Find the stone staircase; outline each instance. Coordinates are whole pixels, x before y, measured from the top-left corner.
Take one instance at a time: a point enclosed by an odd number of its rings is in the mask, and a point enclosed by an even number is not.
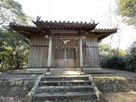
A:
[[[42,76],[39,81],[38,80],[37,86],[33,95],[32,96],[31,101],[34,102],[98,102],[99,99],[98,98],[97,92],[96,92],[94,83],[93,82],[92,78],[89,77],[91,76],[83,75],[80,75],[76,76]]]

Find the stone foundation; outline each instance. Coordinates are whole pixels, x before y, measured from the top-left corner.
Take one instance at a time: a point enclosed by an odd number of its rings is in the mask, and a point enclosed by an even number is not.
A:
[[[0,81],[0,102],[24,102],[24,98],[31,89],[32,88],[34,83],[36,79],[23,79],[19,78],[21,79],[11,79],[13,80],[5,79],[3,80],[2,78]],[[136,91],[136,78],[132,78],[116,77],[94,77],[94,79],[99,90],[103,93],[121,92]]]
[[[0,80],[0,102],[23,102],[25,96],[31,89],[35,81],[36,80],[31,79],[29,80],[19,79],[15,80],[17,79],[13,79],[11,80]]]
[[[136,78],[131,78],[117,77],[94,77],[94,79],[99,90],[103,93],[118,92],[125,92],[132,91],[136,91]]]

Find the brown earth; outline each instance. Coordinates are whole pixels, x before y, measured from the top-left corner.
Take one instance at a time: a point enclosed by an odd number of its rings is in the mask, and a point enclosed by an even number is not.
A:
[[[104,98],[109,102],[136,102],[136,92],[118,92],[116,93],[106,93],[104,94]]]

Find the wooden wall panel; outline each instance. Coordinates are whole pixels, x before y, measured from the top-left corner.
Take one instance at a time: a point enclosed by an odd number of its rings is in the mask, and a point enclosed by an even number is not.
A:
[[[78,58],[80,58],[79,54],[79,50],[80,49],[76,48],[76,67],[79,68],[80,66],[80,62],[79,64],[80,59]]]
[[[31,44],[29,56],[28,67],[47,67],[48,49],[48,45],[49,43],[48,39],[45,38],[44,35],[39,35],[37,34],[36,36],[36,34],[32,36],[31,39]],[[53,39],[52,44],[53,42],[52,53],[52,57],[51,61],[52,59],[51,67],[55,67],[56,66],[55,63],[55,53],[56,55],[55,51],[55,48],[59,46],[59,47],[61,46],[65,47],[72,46],[78,46],[78,40],[72,40],[65,45],[62,40],[58,39],[60,40]]]
[[[30,46],[29,50],[28,63],[28,67],[31,67],[32,59],[32,55],[33,51],[31,47]]]
[[[46,67],[47,65],[48,49],[48,47],[31,47],[30,50],[29,58],[28,67]]]
[[[90,37],[86,38],[86,47],[87,45],[86,50],[86,55],[84,54],[86,57],[85,61],[86,59],[86,63],[83,64],[87,67],[98,67],[96,68],[100,67],[99,54],[98,45],[97,36],[93,35]]]
[[[47,67],[47,63],[48,51],[48,42],[49,44],[48,39],[45,38],[44,35],[33,35],[31,38],[31,43],[29,57],[28,63],[28,67],[35,67],[33,68],[38,67],[40,68],[41,67]]]
[[[43,36],[45,35],[40,35],[36,34],[38,35],[33,35],[31,38],[31,45],[30,49],[29,58],[28,67],[35,67],[33,68],[37,67],[39,68],[42,67],[47,67],[48,48],[49,41]],[[97,36],[93,35],[89,37],[87,37],[87,38],[83,40],[83,61],[84,67],[100,67],[99,56],[98,45]],[[70,40],[70,42],[69,42],[65,45],[62,40],[58,39],[53,39],[52,44],[53,44],[52,51],[52,60],[51,67],[56,67],[55,62],[56,47],[62,47],[60,46],[67,47],[76,47],[76,67],[79,67],[80,66],[79,63],[80,60],[78,59],[80,58],[79,55],[79,40]]]

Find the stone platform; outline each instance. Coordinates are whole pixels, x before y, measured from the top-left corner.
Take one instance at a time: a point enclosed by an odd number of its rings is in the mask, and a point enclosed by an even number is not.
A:
[[[80,72],[80,68],[51,68],[51,73],[54,75],[58,74],[59,75],[68,75],[72,74],[73,75],[81,73]],[[83,70],[85,73],[86,74],[112,74],[116,72],[110,70],[99,68],[83,68]],[[46,72],[46,68],[30,68],[26,69],[26,72],[29,73],[41,73],[41,74]]]
[[[32,89],[27,95],[25,99],[26,102],[43,102],[47,101],[52,102],[101,102],[103,101],[99,101],[99,96],[100,98],[101,93],[97,88],[91,75],[73,75],[69,76],[65,75],[55,76],[51,75],[51,76],[42,75],[38,77],[37,80],[34,85]]]
[[[116,99],[120,99],[118,102],[121,100],[124,100],[124,101],[120,101],[122,102],[135,102],[136,98],[133,96],[136,94],[130,94],[130,91],[135,91],[132,93],[135,93],[136,91],[136,74],[135,72],[131,72],[119,70],[107,69],[103,69],[102,68],[103,72],[95,73],[89,72],[91,71],[87,71],[87,73],[93,73],[91,75],[95,80],[97,85],[100,91],[104,93],[104,97],[110,102],[114,102],[115,101],[110,101],[111,99],[109,98]],[[43,73],[30,73],[26,72],[26,69],[20,69],[18,70],[12,70],[4,72],[0,72],[0,85],[1,89],[0,96],[0,102],[9,102],[16,102],[17,99],[17,101],[26,102],[22,100],[24,100],[24,96],[30,91],[34,83],[38,76],[42,74]],[[80,72],[79,70],[70,70],[66,69],[64,70],[51,70],[52,73],[51,76],[77,76],[81,73]],[[119,94],[121,94],[121,96],[117,98],[115,97]],[[129,97],[131,97],[131,100],[129,100]],[[86,74],[89,75],[91,74]],[[15,94],[12,94],[13,93]],[[125,100],[126,99],[126,101]]]

